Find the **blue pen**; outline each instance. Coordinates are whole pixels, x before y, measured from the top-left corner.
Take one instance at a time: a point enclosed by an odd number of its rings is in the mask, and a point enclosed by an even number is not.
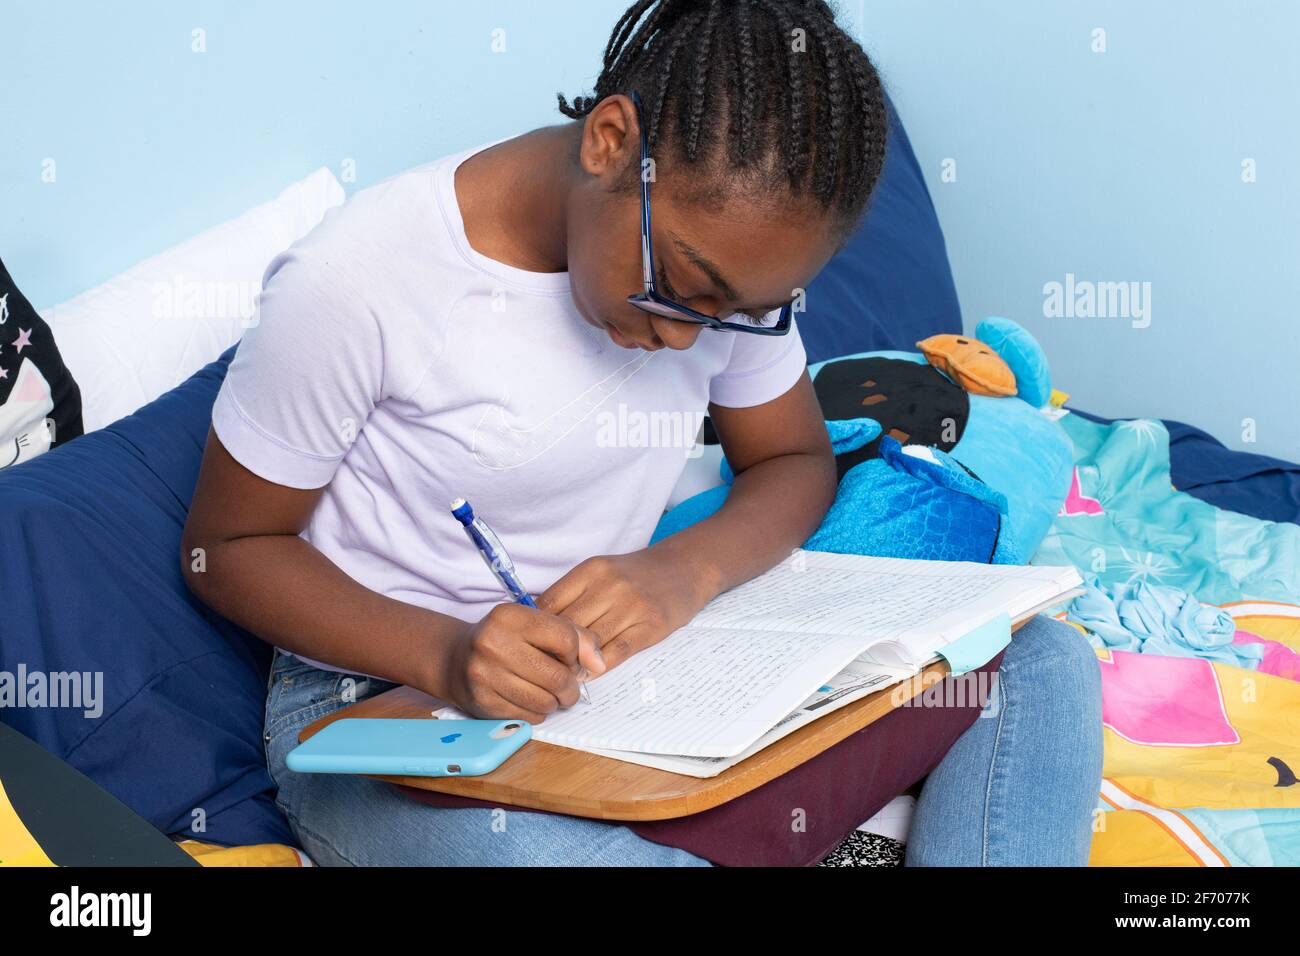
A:
[[[535,602],[518,580],[513,563],[500,540],[481,518],[476,517],[471,506],[464,498],[456,498],[451,503],[451,513],[462,525],[467,535],[478,550],[486,564],[515,602],[533,608],[538,608]],[[589,703],[591,699],[585,683],[586,668],[581,668],[580,675],[582,691]]]

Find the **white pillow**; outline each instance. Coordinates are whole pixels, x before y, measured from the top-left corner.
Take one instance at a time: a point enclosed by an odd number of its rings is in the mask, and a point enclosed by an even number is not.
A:
[[[264,271],[276,255],[312,230],[330,208],[344,203],[344,191],[330,170],[324,166],[283,191],[274,199],[134,266],[110,280],[59,305],[39,311],[54,331],[57,347],[81,390],[85,432],[107,426],[176,386],[239,339],[253,321]]]

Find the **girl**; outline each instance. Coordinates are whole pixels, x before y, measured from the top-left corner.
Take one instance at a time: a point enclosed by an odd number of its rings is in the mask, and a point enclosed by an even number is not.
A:
[[[883,166],[886,124],[883,96],[874,67],[821,0],[638,0],[614,26],[594,95],[558,104],[570,121],[478,147],[405,172],[359,193],[269,266],[258,325],[245,336],[218,397],[182,550],[206,549],[205,573],[184,562],[190,587],[214,609],[276,644],[264,733],[279,803],[311,858],[322,864],[708,864],[690,853],[645,841],[621,825],[519,811],[502,830],[487,809],[432,809],[371,778],[288,773],[284,760],[305,723],[402,682],[478,715],[538,721],[577,700],[582,669],[598,676],[682,626],[714,596],[772,567],[815,530],[835,495],[835,468],[791,305],[858,223]],[[1087,644],[1062,625],[1043,619],[1020,633],[1003,660],[998,719],[976,721],[926,785],[910,853],[913,861],[947,863],[1085,863],[1101,754],[1096,661]],[[738,478],[717,515],[652,547],[645,547],[685,461],[684,450],[601,438],[602,412],[709,414]],[[446,507],[464,494],[507,543],[524,585],[541,590],[537,610],[507,603]]]

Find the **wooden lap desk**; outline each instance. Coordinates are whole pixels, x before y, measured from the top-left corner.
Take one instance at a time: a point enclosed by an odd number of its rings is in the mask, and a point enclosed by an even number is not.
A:
[[[757,788],[824,751],[877,720],[950,674],[947,662],[938,661],[900,684],[887,687],[815,720],[712,778],[695,778],[530,739],[500,767],[485,776],[462,777],[376,776],[393,783],[507,805],[604,820],[649,821],[687,816],[715,807]],[[442,703],[422,692],[408,687],[399,687],[346,707],[303,728],[298,737],[301,743],[333,721],[344,718],[429,718]],[[1016,622],[1016,630],[1029,618]]]

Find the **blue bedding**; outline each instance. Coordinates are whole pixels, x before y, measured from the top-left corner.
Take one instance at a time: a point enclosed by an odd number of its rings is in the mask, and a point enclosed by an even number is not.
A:
[[[1169,436],[1169,453],[1172,483],[1177,489],[1221,508],[1264,520],[1300,524],[1300,464],[1258,454],[1231,450],[1206,432],[1194,426],[1174,420],[1163,420]],[[1093,422],[1108,424],[1121,419],[1110,419],[1070,407],[1073,413]]]
[[[1300,465],[1264,455],[1230,450],[1203,430],[1181,422],[1165,420],[1169,432],[1172,481],[1177,488],[1218,507],[1270,521],[1300,523]]]
[[[269,646],[209,611],[188,593],[180,571],[180,542],[215,398],[232,351],[136,414],[0,473],[0,578],[4,591],[3,629],[0,633],[0,670],[16,675],[82,674],[102,692],[46,702],[59,706],[4,706],[0,718],[86,774],[160,830],[218,844],[295,843],[286,822],[276,809],[261,740]]]
[[[1294,786],[1295,747],[1300,726],[1300,527],[1225,510],[1172,486],[1168,432],[1158,420],[1131,419],[1104,425],[1071,413],[1060,422],[1072,441],[1075,472],[1072,493],[1034,559],[1034,564],[1074,565],[1091,584],[1088,593],[1068,607],[1067,620],[1088,634],[1101,662],[1105,756],[1099,806],[1106,811],[1104,825],[1096,828],[1091,857],[1093,866],[1293,865],[1300,860],[1300,789]],[[1223,451],[1219,467],[1230,473],[1251,468],[1239,454]]]

